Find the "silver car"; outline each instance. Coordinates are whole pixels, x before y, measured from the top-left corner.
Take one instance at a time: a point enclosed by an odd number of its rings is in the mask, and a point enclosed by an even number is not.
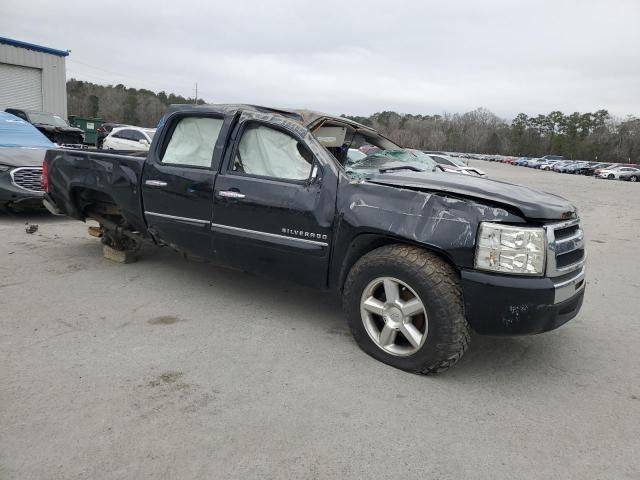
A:
[[[636,171],[634,172],[630,172],[622,173],[619,175],[619,179],[622,180],[634,182],[640,182],[640,169],[636,169]]]
[[[482,170],[475,167],[470,167],[460,160],[443,154],[436,154],[425,152],[438,164],[447,172],[464,174],[469,175],[474,175],[482,177],[487,177],[487,174]]]
[[[637,175],[640,176],[640,169],[631,167],[623,166],[618,166],[613,168],[599,170],[597,176],[599,178],[603,178],[611,180],[616,179],[621,179],[621,175],[626,176],[628,175],[633,176]],[[636,181],[638,178],[636,176]]]

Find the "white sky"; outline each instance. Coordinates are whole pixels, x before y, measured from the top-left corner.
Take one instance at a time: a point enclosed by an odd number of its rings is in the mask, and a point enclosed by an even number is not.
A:
[[[640,115],[640,0],[387,0],[306,2],[298,0],[166,1],[66,1],[0,0],[0,36],[72,51],[67,61],[67,76],[102,84],[116,84],[193,96],[195,81],[199,86],[199,96],[213,103],[251,103],[282,107],[305,107],[329,112],[366,115],[383,110],[427,114],[468,111],[482,106],[507,119],[522,111],[532,115],[557,109],[566,112],[608,109],[614,116]]]

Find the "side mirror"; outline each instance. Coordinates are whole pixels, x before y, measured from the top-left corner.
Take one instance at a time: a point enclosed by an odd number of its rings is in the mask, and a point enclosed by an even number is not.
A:
[[[140,143],[144,145],[149,145],[149,142],[145,139],[140,139],[139,142]]]

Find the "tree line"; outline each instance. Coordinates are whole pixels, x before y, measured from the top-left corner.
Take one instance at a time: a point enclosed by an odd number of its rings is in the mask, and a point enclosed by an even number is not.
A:
[[[122,84],[104,86],[80,80],[70,79],[67,83],[67,101],[69,115],[75,115],[83,117],[100,118],[104,121],[149,127],[155,127],[168,106],[172,104],[194,104],[196,99],[161,91],[157,93],[146,89],[127,88]],[[205,104],[204,100],[198,99],[197,104]]]
[[[404,146],[424,150],[439,150],[460,152],[538,157],[548,154],[558,154],[570,159],[593,160],[629,163],[640,163],[640,119],[632,116],[624,120],[615,119],[605,110],[585,113],[575,112],[570,114],[554,111],[546,115],[530,116],[521,112],[510,122],[500,118],[485,108],[480,108],[473,111],[461,114],[425,115],[399,114],[391,111],[380,112],[367,117],[359,116],[343,116],[374,128]]]
[[[547,154],[555,154],[574,159],[640,163],[640,119],[631,116],[623,120],[615,119],[606,110],[584,113],[576,112],[568,114],[555,110],[546,115],[528,115],[520,112],[511,122],[502,119],[483,107],[463,114],[422,115],[402,114],[391,111],[385,111],[368,116],[343,116],[372,127],[404,146],[419,149],[538,157]],[[68,111],[70,115],[101,118],[105,121],[152,127],[156,125],[168,106],[172,104],[193,104],[195,99],[161,91],[157,93],[146,89],[128,88],[121,84],[104,86],[72,79],[67,82]],[[198,99],[197,104],[205,104],[204,100]]]

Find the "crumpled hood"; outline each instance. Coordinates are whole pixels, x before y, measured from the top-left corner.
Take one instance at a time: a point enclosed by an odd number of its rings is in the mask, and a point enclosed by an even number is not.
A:
[[[0,164],[15,167],[41,167],[47,150],[46,148],[5,147],[7,148],[0,148]]]
[[[547,220],[563,220],[574,217],[577,209],[568,201],[560,196],[536,190],[523,186],[474,176],[449,173],[401,172],[403,173],[388,173],[376,175],[369,178],[368,182],[392,186],[413,188],[427,191],[449,193],[455,195],[489,201],[516,208],[528,219]]]

